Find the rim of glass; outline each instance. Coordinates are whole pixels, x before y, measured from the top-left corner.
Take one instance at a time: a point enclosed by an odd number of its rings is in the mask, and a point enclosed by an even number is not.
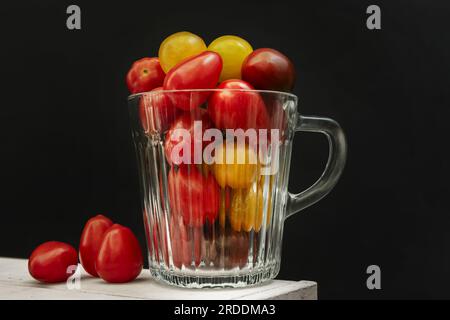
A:
[[[243,92],[253,92],[271,94],[284,96],[292,98],[298,101],[298,97],[294,94],[287,92],[268,90],[244,89],[232,89],[226,88],[222,89],[214,88],[212,89],[182,89],[164,90],[148,91],[132,94],[128,96],[128,100],[131,100],[137,97],[150,94],[165,93],[188,92],[220,92],[224,91]]]

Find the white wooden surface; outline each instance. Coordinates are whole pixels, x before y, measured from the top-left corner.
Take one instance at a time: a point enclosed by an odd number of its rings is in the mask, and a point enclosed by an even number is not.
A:
[[[108,299],[152,299],[169,300],[173,299],[186,300],[190,299],[195,300],[229,300],[238,299],[249,300],[254,299],[258,300],[273,299],[312,300],[317,299],[317,283],[309,281],[293,281],[275,280],[263,285],[236,289],[183,289],[161,284],[151,279],[148,269],[144,270],[135,281],[125,284],[108,284],[100,279],[88,276],[82,269],[79,289],[69,289],[66,283],[54,284],[43,284],[36,281],[29,275],[27,267],[27,260],[22,259],[0,258],[0,299],[37,299],[41,300],[54,299]]]

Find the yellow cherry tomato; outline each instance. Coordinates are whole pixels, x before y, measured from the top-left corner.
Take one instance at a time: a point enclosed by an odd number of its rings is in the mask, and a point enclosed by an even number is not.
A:
[[[238,232],[243,231],[249,232],[254,227],[256,223],[255,219],[256,215],[260,202],[257,196],[257,192],[256,188],[251,187],[248,189],[239,189],[233,190],[232,200],[231,205],[230,212],[229,216],[230,224],[233,230]]]
[[[228,186],[234,189],[239,188],[249,188],[256,180],[259,176],[259,172],[260,168],[256,152],[247,145],[240,145],[236,143],[234,144],[234,148],[230,148],[232,153],[227,157],[227,151],[226,143],[224,143],[217,148],[215,157],[216,161],[213,165],[213,170],[216,180],[221,187],[224,188]]]
[[[245,59],[249,54],[253,52],[252,46],[245,40],[239,37],[231,35],[226,35],[216,39],[208,46],[208,50],[218,53],[222,57],[223,63],[223,68],[220,77],[220,81],[231,79],[241,79],[241,70],[242,64]]]
[[[266,212],[266,226],[268,226],[270,222],[272,207],[272,178],[269,187],[266,193],[267,201],[267,206],[264,212],[264,176],[260,183],[255,183],[248,189],[237,189],[233,190],[230,210],[229,213],[229,218],[232,229],[238,232],[242,231],[249,232],[253,229],[255,232],[259,232],[261,228],[264,215]]]
[[[206,44],[204,42],[200,37],[192,33],[183,31],[173,34],[168,37],[162,42],[160,46],[158,55],[160,64],[164,72],[166,73],[173,67],[180,62],[185,59],[199,54],[207,50]]]

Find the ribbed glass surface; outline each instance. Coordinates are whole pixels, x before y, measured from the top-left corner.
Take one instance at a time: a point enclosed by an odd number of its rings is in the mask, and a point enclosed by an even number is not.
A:
[[[287,187],[294,126],[296,119],[296,101],[294,96],[271,92],[259,92],[267,109],[269,129],[278,129],[278,163],[275,169],[264,172],[265,165],[258,160],[256,165],[238,164],[239,168],[221,164],[206,164],[202,157],[201,163],[181,164],[177,165],[168,153],[167,139],[171,138],[169,130],[183,116],[184,126],[192,121],[203,121],[204,127],[215,127],[215,123],[208,117],[208,100],[199,107],[169,115],[157,105],[163,97],[180,95],[193,101],[202,100],[213,92],[202,91],[198,92],[172,92],[148,93],[132,96],[129,100],[132,128],[139,168],[144,223],[147,240],[150,271],[155,278],[171,284],[187,287],[236,287],[259,283],[275,277],[279,271],[283,230],[287,199]],[[237,154],[246,152],[248,145],[247,140],[244,147],[234,149]],[[247,117],[248,122],[257,123],[257,114]],[[242,99],[242,103],[257,103],[250,99]],[[198,145],[203,151],[206,143],[200,141]],[[269,151],[272,146],[270,142],[275,136],[269,135]],[[226,133],[223,128],[219,130],[226,139]]]

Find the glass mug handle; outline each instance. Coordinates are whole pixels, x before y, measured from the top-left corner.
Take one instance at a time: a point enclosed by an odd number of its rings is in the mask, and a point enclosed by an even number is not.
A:
[[[326,166],[321,176],[312,186],[300,193],[296,194],[289,193],[288,198],[286,218],[301,210],[306,208],[320,200],[329,193],[336,184],[344,168],[346,160],[346,151],[347,147],[344,133],[339,124],[332,119],[312,116],[306,116],[298,115],[298,120],[294,131],[315,132],[325,134],[327,137],[329,145],[329,154]]]

